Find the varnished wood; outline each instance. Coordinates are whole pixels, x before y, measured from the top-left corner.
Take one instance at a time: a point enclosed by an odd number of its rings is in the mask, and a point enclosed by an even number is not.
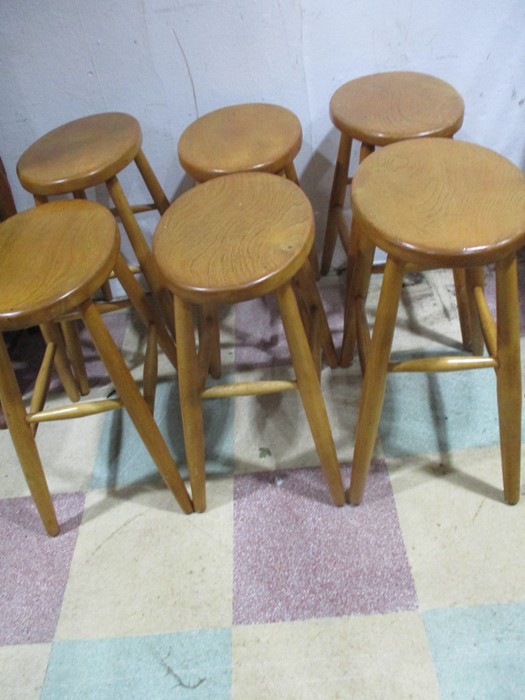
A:
[[[361,501],[381,415],[387,371],[451,371],[493,367],[497,376],[497,398],[505,501],[515,504],[519,498],[521,434],[521,375],[516,253],[525,243],[525,176],[515,165],[493,151],[469,143],[434,138],[393,144],[366,159],[354,178],[352,194],[354,221],[359,230],[362,246],[368,242],[389,253],[366,365],[355,444],[349,500],[355,505]],[[468,297],[473,355],[425,358],[394,362],[389,359],[403,272],[410,264],[426,270],[441,267],[464,270]],[[493,318],[484,295],[482,266],[495,263],[497,298],[497,319]],[[351,294],[359,295],[354,283]],[[489,355],[483,355],[485,345]]]
[[[338,462],[311,349],[308,343],[291,284],[301,269],[300,284],[309,289],[309,304],[316,305],[318,300],[310,285],[315,283],[307,260],[313,237],[313,214],[311,206],[303,192],[290,180],[265,173],[236,173],[211,180],[187,192],[174,202],[163,216],[154,235],[153,250],[165,285],[174,295],[181,409],[188,466],[195,510],[204,510],[206,504],[204,434],[202,399],[267,393],[298,388],[334,503],[343,505],[344,494]],[[200,363],[195,344],[192,304],[209,309],[210,304],[235,303],[250,300],[271,292],[276,293],[297,382],[243,382],[238,386],[204,387],[202,368],[207,366],[207,355],[201,352]]]
[[[266,173],[241,173],[211,180],[186,192],[173,203],[158,224],[153,241],[153,251],[164,282],[170,290],[197,304],[216,304],[235,303],[266,294],[294,276],[305,263],[314,235],[314,223],[312,207],[303,192],[289,181]]]
[[[184,512],[189,513],[193,508],[181,477],[156,425],[151,411],[132,378],[91,297],[114,270],[118,279],[147,327],[159,323],[154,310],[148,305],[143,288],[137,283],[119,252],[119,235],[115,219],[106,207],[81,199],[44,204],[10,218],[0,225],[0,332],[40,324],[48,335],[48,346],[28,414],[24,406],[3,339],[0,343],[0,397],[8,426],[25,476],[47,532],[57,535],[58,525],[32,431],[37,423],[91,414],[122,407],[126,409],[164,479]],[[58,328],[62,313],[71,313],[80,312],[119,395],[118,399],[87,402],[46,410],[44,406],[52,360],[61,338]],[[156,376],[155,355],[150,348],[148,354],[145,381],[147,397],[152,407]],[[175,360],[173,343],[161,325],[158,339]],[[155,339],[155,331],[149,333],[151,343]]]
[[[142,134],[138,121],[130,115],[119,113],[103,113],[81,118],[55,128],[38,139],[22,154],[17,165],[17,173],[23,187],[33,194],[46,196],[67,194],[101,184],[132,162],[141,148]]]
[[[302,141],[302,131],[300,122],[290,110],[276,105],[259,103],[228,106],[206,114],[189,125],[181,135],[178,145],[178,154],[182,167],[200,183],[216,177],[237,172],[261,171],[278,173],[292,163],[300,149]]]

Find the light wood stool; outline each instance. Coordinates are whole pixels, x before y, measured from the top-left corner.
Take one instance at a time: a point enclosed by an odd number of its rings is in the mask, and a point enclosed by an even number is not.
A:
[[[294,162],[302,144],[302,127],[296,115],[285,107],[262,103],[249,103],[225,107],[206,114],[189,125],[181,135],[178,146],[179,159],[183,168],[199,183],[224,175],[242,172],[265,172],[282,175],[293,182],[299,184]],[[330,367],[337,367],[338,360],[327,322],[323,321],[324,332],[322,338],[323,351]],[[219,341],[215,338],[215,350],[210,369],[212,376],[220,376],[220,370],[217,365]],[[313,244],[309,257],[313,279],[318,277],[318,260]],[[324,309],[320,297],[316,301],[320,314],[324,316]],[[207,323],[213,325],[213,318],[207,317]]]
[[[174,363],[174,345],[148,303],[142,286],[136,281],[119,252],[120,239],[114,216],[101,205],[86,201],[57,201],[15,215],[0,224],[0,399],[14,446],[35,504],[48,534],[57,535],[59,527],[35,441],[36,426],[41,422],[83,416],[124,407],[128,412],[137,430],[164,479],[185,513],[193,510],[188,494],[171,455],[153,418],[152,411],[156,378],[156,339]],[[25,408],[3,337],[5,332],[66,319],[81,318],[89,331],[120,399],[102,399],[44,409],[55,348],[54,343],[48,343],[43,363],[37,378],[29,412]],[[146,400],[139,391],[100,315],[98,307],[90,297],[109,277],[113,270],[125,290],[133,307],[148,329],[149,339],[144,380]]]
[[[483,147],[446,139],[424,139],[391,145],[367,158],[359,167],[353,181],[352,204],[355,224],[359,231],[362,276],[354,275],[349,302],[356,310],[360,351],[366,359],[366,364],[355,443],[349,499],[353,505],[361,501],[381,415],[388,372],[414,371],[431,372],[493,367],[496,372],[504,494],[508,503],[515,504],[520,496],[521,380],[518,291],[516,253],[525,242],[525,177],[518,168],[501,156]],[[448,268],[465,270],[467,284],[470,290],[472,329],[486,347],[488,354],[419,358],[396,362],[389,361],[404,271],[410,264],[422,269]],[[388,254],[372,337],[368,335],[362,286],[366,287],[366,264],[371,265],[369,249],[377,246]],[[497,324],[492,316],[484,296],[483,265],[495,264],[496,280]]]
[[[173,203],[161,219],[153,239],[153,249],[164,283],[173,292],[177,341],[178,375],[185,442],[194,506],[197,511],[205,510],[205,465],[202,399],[269,393],[298,388],[333,500],[338,506],[343,504],[344,496],[339,465],[315,366],[292,288],[292,279],[304,270],[314,233],[313,212],[306,196],[293,182],[267,173],[241,173],[214,179],[188,191]],[[193,307],[240,303],[269,293],[276,294],[296,378],[292,381],[261,381],[205,387],[208,365],[207,346],[201,344],[197,353],[194,334]],[[312,281],[306,275],[302,280],[306,288]]]
[[[106,187],[114,204],[114,214],[120,219],[137,259],[139,267],[151,289],[163,309],[163,297],[152,255],[135,215],[142,212],[157,211],[161,214],[167,209],[169,203],[165,194],[142,150],[142,133],[140,125],[134,117],[123,113],[103,113],[85,117],[65,124],[47,133],[31,145],[21,156],[17,165],[17,172],[22,186],[32,194],[37,204],[46,203],[50,197],[73,194],[75,198],[86,198],[85,189],[102,185]],[[145,204],[131,205],[117,177],[132,161],[136,165],[153,201]],[[77,338],[70,327],[63,326],[71,358],[81,393],[86,394],[89,387]],[[109,285],[105,284],[106,299],[110,298]]]

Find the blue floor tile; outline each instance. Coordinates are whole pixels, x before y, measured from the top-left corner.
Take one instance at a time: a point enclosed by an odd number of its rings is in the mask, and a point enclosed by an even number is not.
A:
[[[91,488],[117,488],[160,479],[156,468],[132,423],[126,411],[114,411],[106,417],[100,439],[92,477]],[[211,474],[230,474],[233,469],[233,400],[210,400],[203,402],[204,416],[206,455],[206,473]],[[175,380],[158,384],[155,406],[155,418],[172,454],[181,470],[183,477],[187,475],[179,402],[178,385]],[[227,378],[220,380],[226,382]]]
[[[442,700],[511,700],[524,698],[525,692],[525,604],[501,604],[467,608],[447,609],[430,611],[423,614],[423,619],[438,678]]]
[[[213,629],[195,632],[123,638],[56,642],[53,646],[41,699],[46,700],[114,700],[190,698],[194,700],[219,700],[231,697],[231,631],[227,629]]]
[[[386,455],[393,456],[434,452],[445,452],[464,449],[490,447],[499,444],[499,432],[495,372],[491,369],[462,372],[436,373],[401,373],[388,375],[385,399],[379,431]]]

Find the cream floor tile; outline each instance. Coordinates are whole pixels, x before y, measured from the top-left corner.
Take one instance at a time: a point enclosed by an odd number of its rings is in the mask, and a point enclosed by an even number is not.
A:
[[[90,482],[104,415],[96,415],[75,420],[63,421],[39,425],[36,441],[50,490],[54,493],[86,490]],[[26,496],[29,492],[8,431],[3,429],[0,433],[0,464],[1,496],[6,498]]]
[[[48,661],[51,650],[51,644],[33,644],[32,645],[0,646],[0,696],[4,700],[27,700],[38,699],[44,682]]]
[[[390,615],[319,619],[310,621],[256,626],[243,626],[232,628],[232,696],[239,700],[249,700],[258,698],[286,700],[360,699],[396,700],[413,698],[429,700],[439,697],[437,684],[422,622],[417,613],[399,613]]]
[[[96,490],[88,495],[84,520],[81,526],[56,634],[57,640],[162,633],[232,625],[232,479],[208,480],[208,508],[207,513],[183,516],[167,489],[128,489],[120,492],[120,497]]]
[[[515,506],[507,506],[503,500],[499,448],[457,451],[446,457],[438,455],[423,455],[396,460],[387,459],[400,521],[421,609],[502,602],[523,602],[525,595],[525,569],[518,564],[525,556],[525,539],[523,532],[525,509],[525,497]]]

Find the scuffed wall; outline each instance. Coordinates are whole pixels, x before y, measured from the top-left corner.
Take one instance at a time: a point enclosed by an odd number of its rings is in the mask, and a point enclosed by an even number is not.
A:
[[[338,137],[327,115],[330,96],[341,83],[367,73],[393,69],[424,70],[451,82],[466,99],[466,118],[459,137],[486,145],[506,155],[523,169],[525,160],[525,2],[519,0],[285,0],[15,0],[0,1],[0,152],[5,162],[19,209],[32,205],[31,197],[18,186],[15,170],[17,158],[31,142],[46,131],[73,118],[106,110],[126,111],[136,116],[143,126],[145,150],[170,198],[190,186],[177,161],[176,146],[182,130],[197,116],[220,106],[247,101],[268,101],[286,106],[296,113],[303,124],[304,142],[296,167],[317,211],[319,230],[323,226]],[[139,187],[129,176],[128,188]]]

